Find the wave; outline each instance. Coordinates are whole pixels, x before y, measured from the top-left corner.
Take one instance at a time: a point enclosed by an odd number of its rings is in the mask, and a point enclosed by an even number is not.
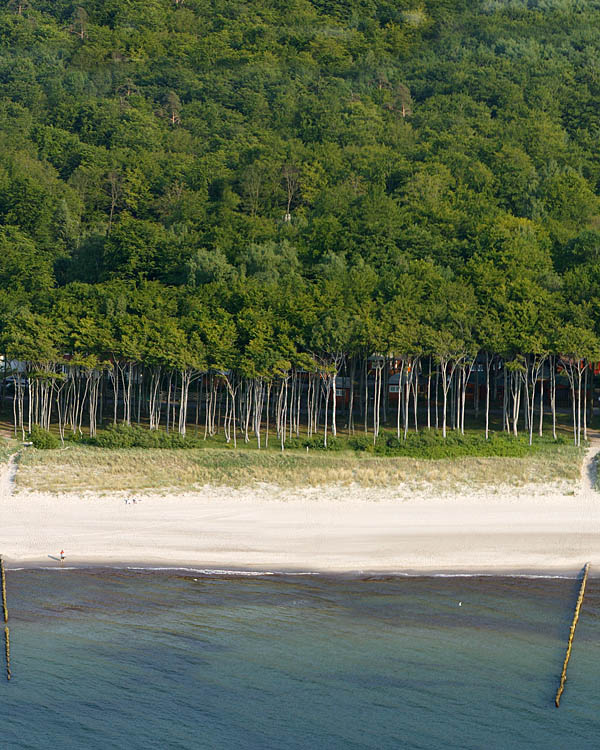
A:
[[[573,580],[577,580],[579,575],[551,574],[515,573],[482,573],[441,573],[425,574],[421,575],[417,574],[411,574],[411,577],[453,578],[479,578],[483,577],[490,578],[507,578],[530,579],[550,579]]]
[[[158,566],[154,567],[148,566],[126,566],[124,569],[132,571],[153,571],[157,572],[166,571],[193,573],[201,575],[242,576],[250,577],[253,576],[265,576],[278,575],[273,571],[252,571],[221,569],[199,568],[175,566]],[[118,570],[123,568],[114,568]]]
[[[54,566],[49,565],[45,566],[34,566],[12,567],[6,566],[6,572],[13,572],[29,570],[42,571],[55,571],[59,572],[64,571],[69,571],[80,570],[84,569],[83,567],[73,566]]]
[[[309,571],[294,571],[276,570],[252,571],[233,569],[220,569],[173,566],[127,566],[126,570],[137,571],[169,571],[191,573],[206,576],[230,576],[253,577],[273,576],[290,577],[298,577],[319,576],[327,578],[341,578],[358,580],[362,579],[421,578],[498,578],[576,580],[580,577],[575,574],[570,575],[564,574],[508,573],[478,572],[422,572],[407,572],[369,573],[365,571],[359,571],[344,573]]]
[[[183,566],[160,566],[94,565],[84,564],[79,566],[41,565],[22,566],[16,567],[6,566],[6,571],[15,572],[28,570],[45,571],[110,570],[114,571],[125,570],[133,572],[171,572],[209,577],[213,576],[234,577],[309,577],[340,578],[354,580],[377,580],[411,578],[435,579],[440,578],[472,578],[572,580],[578,580],[580,574],[564,574],[513,572],[437,572],[369,571],[361,570],[346,572],[308,571],[266,570],[248,570]]]

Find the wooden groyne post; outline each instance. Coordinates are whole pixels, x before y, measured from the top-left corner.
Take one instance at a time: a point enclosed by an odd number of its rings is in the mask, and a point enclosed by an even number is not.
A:
[[[570,629],[566,653],[563,665],[560,682],[555,699],[555,704],[558,709],[561,698],[566,680],[566,675],[568,663],[570,658],[575,631],[579,617],[585,591],[590,565],[589,561],[585,566],[582,580],[578,596]]]
[[[8,614],[6,588],[6,578],[3,558],[0,555],[0,571],[1,587],[2,603],[4,622],[5,623],[4,632],[6,665],[6,672],[7,680],[11,680],[10,655],[10,634],[8,624]]]
[[[0,556],[0,572],[1,584],[2,602],[4,622],[7,623],[8,621],[8,613],[6,591],[6,580],[4,562],[2,556]]]
[[[9,628],[6,624],[4,629],[5,645],[6,667],[6,672],[7,680],[10,681],[11,677],[10,654],[10,637]]]

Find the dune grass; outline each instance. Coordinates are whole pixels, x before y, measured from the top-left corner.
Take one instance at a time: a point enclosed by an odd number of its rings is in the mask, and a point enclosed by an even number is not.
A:
[[[267,452],[220,449],[169,450],[165,449],[99,449],[87,446],[69,445],[62,450],[46,451],[29,448],[23,450],[16,479],[17,488],[52,492],[75,491],[128,491],[191,490],[204,485],[246,487],[264,483],[290,488],[339,484],[378,488],[390,487],[402,484],[414,489],[455,490],[503,484],[517,487],[532,483],[575,482],[579,479],[583,450],[566,445],[557,445],[524,457],[467,457],[433,460],[404,457],[381,457],[346,451],[338,453]]]
[[[21,444],[20,442],[11,438],[12,439],[0,438],[0,467],[7,462],[12,455],[20,450]]]

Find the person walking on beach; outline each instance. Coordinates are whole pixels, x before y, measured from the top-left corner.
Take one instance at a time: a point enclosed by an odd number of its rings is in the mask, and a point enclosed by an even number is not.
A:
[[[60,563],[63,564],[65,559],[65,554],[64,550],[61,549],[60,556]]]

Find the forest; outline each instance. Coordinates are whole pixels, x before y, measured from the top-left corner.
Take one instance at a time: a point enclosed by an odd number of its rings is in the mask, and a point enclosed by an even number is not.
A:
[[[283,447],[302,434],[320,437],[324,445],[343,428],[376,440],[384,424],[400,439],[419,429],[465,432],[465,412],[489,437],[491,417],[508,434],[556,432],[557,411],[567,413],[578,445],[593,414],[594,368],[600,357],[600,1],[588,0],[207,0],[3,0],[0,12],[0,348],[4,353],[3,403],[10,406],[16,435],[37,428],[93,437],[104,424],[142,425],[184,436],[192,424],[206,437],[220,432],[228,442],[275,439]]]

